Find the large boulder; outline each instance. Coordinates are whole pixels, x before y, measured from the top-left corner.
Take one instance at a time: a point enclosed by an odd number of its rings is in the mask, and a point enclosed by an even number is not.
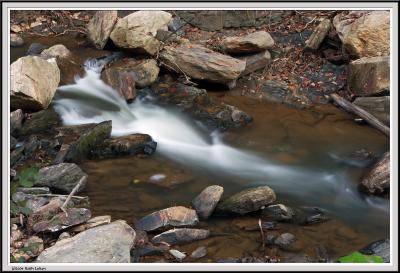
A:
[[[134,244],[136,233],[125,221],[119,220],[106,225],[104,225],[92,228],[80,233],[73,237],[64,239],[59,241],[53,246],[44,250],[37,259],[36,262],[41,263],[130,263],[130,251]]]
[[[159,68],[156,61],[152,59],[140,60],[136,60],[132,58],[128,58],[126,59],[122,59],[111,63],[107,65],[103,71],[101,76],[103,80],[121,94],[127,101],[133,100],[136,96],[136,91],[135,86],[142,88],[148,86],[153,83],[158,78]]]
[[[351,91],[357,96],[366,96],[375,95],[386,91],[390,91],[390,60],[388,55],[383,57],[365,57],[351,62],[349,66],[348,84]]]
[[[195,210],[189,209],[185,207],[181,206],[176,206],[157,211],[146,216],[139,220],[136,224],[136,229],[147,231],[151,231],[163,228],[175,227],[192,226],[196,225],[198,222],[198,217]]]
[[[390,124],[390,96],[384,96],[380,97],[359,97],[352,103],[362,108],[380,120],[380,121],[389,126]]]
[[[82,171],[82,169],[73,163],[62,163],[46,167],[40,169],[38,173],[38,179],[34,183],[34,185],[39,186],[45,186],[57,191],[69,194],[72,190],[83,177],[87,177],[86,173]],[[77,193],[81,191],[85,188],[86,184],[86,180],[84,180],[80,187],[77,189]]]
[[[159,51],[160,47],[160,42],[154,37],[145,33],[131,30],[127,30],[119,28],[115,28],[111,34],[110,37],[116,46],[120,48],[130,50],[139,53],[143,53],[151,55],[155,55]]]
[[[180,228],[175,229],[169,230],[153,237],[151,241],[155,244],[163,243],[164,242],[169,244],[170,245],[174,245],[190,243],[194,241],[201,240],[208,238],[210,235],[210,231],[203,229]]]
[[[199,45],[186,43],[179,46],[178,47],[166,46],[160,54],[160,56],[162,63],[166,68],[185,75],[197,80],[203,80],[211,82],[223,84],[231,88],[235,87],[236,80],[246,68],[246,62],[218,53]]]
[[[390,51],[390,11],[372,11],[370,12],[352,12],[348,15],[340,14],[334,17],[333,23],[346,49],[353,55],[360,57],[389,55]]]
[[[45,60],[36,56],[28,56],[17,59],[18,60],[11,64],[10,71],[10,105],[12,109],[17,109],[19,108],[23,110],[35,111],[47,108],[52,99],[60,81],[60,71],[55,60],[53,59]]]
[[[274,40],[268,32],[262,31],[257,31],[244,36],[227,37],[223,40],[221,45],[222,49],[226,52],[235,54],[240,53],[256,53],[272,47],[274,44]]]
[[[266,206],[272,203],[276,200],[276,196],[274,191],[270,187],[266,186],[260,186],[241,191],[223,200],[218,204],[217,209],[218,212],[226,213],[241,214],[241,215],[252,212],[257,211]]]
[[[375,194],[377,195],[385,193],[389,190],[390,186],[390,152],[386,152],[381,158],[371,169],[362,180],[361,183],[362,188],[370,194]]]
[[[88,34],[88,38],[91,43],[98,49],[103,49],[107,42],[116,22],[117,22],[118,16],[117,11],[113,10],[103,10],[101,11],[97,11],[89,22],[87,26]]]
[[[192,202],[193,206],[195,209],[200,219],[208,219],[213,212],[219,201],[222,195],[224,190],[223,187],[217,185],[213,185],[206,188],[197,196],[195,198]]]

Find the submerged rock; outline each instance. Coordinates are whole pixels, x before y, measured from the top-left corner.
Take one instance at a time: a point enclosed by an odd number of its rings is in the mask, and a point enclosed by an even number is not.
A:
[[[145,134],[134,134],[130,135],[124,136],[118,138],[106,139],[103,143],[99,144],[98,148],[90,151],[90,158],[105,158],[116,157],[120,156],[127,155],[148,154],[149,155],[154,153],[156,149],[157,144],[149,135]]]
[[[31,111],[37,111],[47,108],[52,99],[60,81],[60,71],[55,61],[56,60],[44,60],[36,56],[30,56],[26,57],[22,57],[10,65],[10,105],[12,109],[19,109]]]
[[[360,252],[366,255],[376,255],[382,257],[384,263],[390,263],[390,239],[383,239],[372,243],[365,247],[361,249],[360,248]]]
[[[87,26],[88,33],[87,35],[90,42],[98,49],[103,49],[107,42],[116,22],[117,22],[118,16],[117,11],[113,10],[103,10],[101,11],[97,11],[89,22]]]
[[[227,213],[244,214],[252,212],[259,210],[263,207],[272,203],[276,200],[276,196],[274,191],[270,187],[266,186],[261,186],[257,187],[244,190],[235,194],[220,202],[217,207],[217,211]]]
[[[296,240],[296,238],[293,234],[289,233],[284,233],[279,236],[274,240],[274,244],[278,245],[278,246],[284,250],[290,250],[292,245]]]
[[[203,246],[201,246],[197,248],[191,253],[190,257],[195,259],[199,259],[206,256],[207,254],[207,248]]]
[[[292,220],[295,214],[294,210],[282,204],[276,204],[274,205],[270,205],[262,210],[262,217],[269,220],[276,221],[288,221]]]
[[[349,64],[349,68],[348,83],[350,90],[357,96],[369,96],[379,94],[383,92],[390,92],[390,68],[389,64],[390,60],[388,55],[383,57],[366,57],[353,61]]]
[[[243,36],[229,37],[225,38],[222,42],[222,48],[225,52],[230,53],[256,53],[272,47],[274,44],[274,40],[268,32],[262,31],[257,31]]]
[[[135,238],[135,232],[125,221],[119,220],[106,225],[95,227],[80,233],[73,237],[58,241],[55,245],[44,250],[39,256],[36,261],[38,263],[130,263],[130,251],[133,246]]]
[[[61,164],[45,167],[40,169],[38,175],[38,179],[34,183],[34,185],[46,186],[57,191],[69,194],[83,176],[84,177],[88,175],[82,171],[80,167],[73,163],[61,163]],[[85,188],[86,182],[85,180],[81,185],[77,191],[78,192],[82,191]]]
[[[300,99],[294,96],[288,85],[284,82],[282,81],[278,81],[268,80],[262,84],[261,88],[262,94],[262,98],[266,99],[266,100],[289,105],[297,107],[303,107]]]
[[[25,43],[23,39],[20,35],[13,33],[11,33],[10,36],[10,46],[13,47],[17,47],[21,46]]]
[[[160,57],[164,66],[168,69],[185,75],[197,80],[201,80],[223,84],[231,88],[235,87],[236,80],[241,74],[245,70],[246,62],[213,51],[199,45],[186,43],[179,46],[178,47],[166,46],[160,54]]]
[[[49,47],[49,46],[41,44],[42,43],[32,43],[29,47],[26,53],[26,55],[38,55],[45,49]]]
[[[198,222],[198,218],[195,210],[189,209],[182,206],[176,206],[157,211],[144,217],[137,222],[136,227],[138,229],[146,231],[151,231],[163,228],[175,227],[192,226],[196,225]]]
[[[378,194],[376,195],[382,194],[386,192],[390,189],[390,152],[386,152],[381,158],[371,169],[365,176],[361,181],[361,185],[362,189],[366,191],[370,194]]]
[[[134,183],[142,183],[140,182],[150,183],[161,187],[170,188],[170,189],[174,188],[178,185],[189,182],[193,179],[193,176],[186,171],[174,168],[175,169],[167,170],[161,173],[152,173],[154,172],[141,174],[136,175],[134,179]]]
[[[352,103],[360,107],[368,112],[385,124],[390,127],[390,96],[383,96],[381,97],[362,97],[356,98],[356,100]]]
[[[165,242],[166,243],[170,245],[176,245],[190,243],[194,241],[201,240],[205,239],[209,237],[210,233],[208,230],[201,229],[181,228],[177,228],[175,229],[169,230],[153,237],[152,242],[152,243],[157,244]]]
[[[213,212],[217,205],[223,193],[223,187],[217,185],[213,185],[206,188],[197,196],[195,198],[192,202],[193,206],[197,213],[200,219],[208,219]]]

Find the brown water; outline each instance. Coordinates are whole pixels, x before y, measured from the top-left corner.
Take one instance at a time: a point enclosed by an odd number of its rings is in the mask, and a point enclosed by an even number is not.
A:
[[[368,126],[358,125],[352,121],[352,116],[347,114],[331,105],[322,106],[309,110],[301,110],[238,95],[240,91],[240,86],[233,91],[223,93],[209,93],[213,98],[238,107],[252,116],[254,121],[244,128],[233,129],[223,134],[223,141],[233,147],[245,150],[260,157],[282,165],[316,173],[324,172],[342,177],[331,182],[339,185],[334,191],[322,184],[313,186],[316,190],[304,189],[295,182],[278,184],[274,189],[277,193],[278,201],[293,207],[318,206],[328,210],[328,214],[333,220],[310,226],[303,226],[279,223],[277,233],[292,232],[299,240],[297,253],[278,251],[268,248],[265,252],[261,250],[261,239],[259,231],[245,231],[242,227],[257,224],[258,219],[256,215],[252,216],[227,218],[212,217],[206,222],[201,222],[199,226],[223,235],[175,248],[189,253],[199,246],[207,246],[208,254],[198,262],[213,262],[223,258],[231,257],[276,255],[289,262],[291,257],[305,253],[311,256],[316,256],[315,247],[324,246],[331,257],[338,257],[358,249],[369,243],[389,236],[389,215],[381,210],[375,205],[371,206],[365,201],[350,202],[362,198],[354,188],[366,170],[334,159],[364,148],[379,156],[389,148],[389,141],[385,136]],[[113,219],[123,219],[134,226],[136,220],[154,211],[176,205],[190,206],[190,201],[207,186],[217,184],[224,187],[224,197],[253,185],[268,184],[277,181],[262,181],[229,176],[197,166],[182,165],[164,157],[157,153],[149,157],[127,157],[115,159],[84,162],[81,166],[90,176],[85,194],[89,196],[93,215],[111,215]],[[144,182],[143,177],[161,173],[189,178],[187,182],[171,187],[164,187]],[[76,41],[63,37],[55,38],[39,38],[34,41],[50,45],[61,43],[83,55],[93,53],[92,49],[78,48]],[[27,48],[26,46],[11,50],[11,62],[23,55]],[[159,260],[159,256],[144,259],[150,261]]]

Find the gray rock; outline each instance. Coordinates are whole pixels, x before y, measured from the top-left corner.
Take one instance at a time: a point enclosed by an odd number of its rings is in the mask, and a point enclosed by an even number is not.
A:
[[[383,92],[390,92],[390,60],[388,55],[383,57],[365,57],[351,62],[349,65],[348,84],[351,91],[357,96],[369,96],[379,94]]]
[[[97,11],[89,22],[87,26],[88,34],[88,38],[91,43],[98,49],[103,49],[107,42],[116,22],[117,22],[118,16],[117,11],[111,10],[104,10],[102,11]]]
[[[16,192],[21,192],[27,194],[50,194],[50,189],[47,187],[32,187],[28,188],[22,187],[18,187],[16,190]]]
[[[38,174],[39,178],[34,182],[34,186],[35,185],[45,186],[58,191],[69,194],[79,181],[83,177],[88,175],[82,171],[80,167],[73,163],[61,163],[61,164],[45,167],[40,169]],[[82,191],[86,185],[86,181],[84,181],[80,187],[77,192]]]
[[[293,234],[289,233],[283,233],[274,240],[274,244],[278,245],[281,249],[285,250],[289,250],[291,249],[291,245],[296,241],[296,238]]]
[[[262,31],[257,31],[244,36],[228,37],[223,40],[221,45],[223,50],[228,53],[256,53],[272,47],[274,44],[274,40],[268,32]]]
[[[186,258],[186,254],[183,253],[179,251],[174,249],[170,249],[169,252],[177,261],[181,261]]]
[[[382,122],[387,125],[390,126],[390,96],[384,96],[380,97],[362,97],[356,98],[356,100],[352,103],[362,108],[377,118]]]
[[[197,248],[191,253],[190,257],[195,259],[199,259],[206,256],[207,254],[207,248],[203,246],[201,246]]]
[[[18,191],[12,195],[12,200],[15,202],[25,202],[25,207],[31,210],[33,211],[31,212],[36,212],[37,210],[43,206],[48,203],[48,198],[40,197],[30,194],[26,194],[22,192],[18,192]]]
[[[244,190],[233,195],[219,203],[217,207],[217,211],[224,213],[246,214],[252,212],[259,210],[263,207],[268,205],[272,203],[276,200],[276,196],[274,191],[270,187],[266,186],[260,186],[258,187],[252,188]]]
[[[292,220],[295,214],[294,210],[282,204],[273,204],[275,205],[270,205],[262,210],[262,217],[269,220],[276,221],[288,221]]]
[[[54,95],[60,81],[60,71],[55,60],[51,59],[46,61],[36,56],[20,57],[18,60],[11,64],[10,71],[10,105],[12,109],[18,109],[34,111],[46,109],[50,103]]]
[[[183,29],[186,24],[184,21],[183,21],[178,17],[173,17],[168,24],[168,30],[179,35],[183,34]]]
[[[54,128],[60,124],[61,120],[56,111],[51,107],[50,108],[38,112],[33,114],[28,118],[24,122],[20,132],[21,136],[28,136],[34,134],[39,134],[43,133],[46,134],[50,134],[50,132],[54,130]]]
[[[25,43],[23,39],[20,35],[13,33],[11,33],[10,36],[10,46],[13,47],[17,47],[21,46]]]
[[[49,48],[47,47],[49,46],[38,43],[32,43],[29,47],[26,53],[26,55],[39,55],[44,49]]]
[[[377,255],[383,258],[384,263],[390,263],[390,239],[382,239],[384,240],[379,240],[368,245],[360,250],[360,252],[366,255]]]
[[[22,126],[22,123],[24,116],[23,110],[19,109],[10,113],[10,134],[12,135],[16,134],[20,130]]]
[[[198,218],[195,210],[189,209],[182,206],[176,206],[157,211],[144,217],[137,222],[136,227],[137,229],[147,231],[151,231],[163,228],[175,227],[192,226],[196,225],[198,222]]]
[[[184,73],[185,75],[197,80],[203,80],[216,83],[224,84],[229,88],[234,88],[236,80],[245,69],[246,65],[245,61],[239,60],[213,51],[199,45],[186,43],[176,47],[169,46],[165,46],[163,50],[160,54],[160,56],[162,63],[167,69],[172,70],[178,73]]]
[[[130,263],[130,251],[133,246],[135,238],[135,232],[125,221],[119,220],[106,225],[95,227],[80,233],[70,238],[59,241],[53,246],[44,250],[39,256],[36,261],[38,263]]]
[[[271,55],[269,51],[265,50],[266,51],[255,54],[239,57],[237,58],[246,61],[246,67],[245,69],[241,74],[242,77],[258,70],[264,69],[270,64],[271,60]]]
[[[157,244],[164,242],[168,243],[170,245],[176,245],[190,243],[194,241],[201,240],[205,239],[209,237],[210,233],[208,230],[200,229],[182,228],[179,228],[175,229],[169,230],[153,237],[152,242],[152,243]]]
[[[213,212],[219,201],[223,193],[223,187],[217,185],[213,185],[206,188],[197,196],[195,198],[192,202],[193,206],[197,213],[200,219],[208,219]]]

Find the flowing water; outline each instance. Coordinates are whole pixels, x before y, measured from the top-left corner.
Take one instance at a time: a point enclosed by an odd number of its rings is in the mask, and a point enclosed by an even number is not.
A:
[[[302,241],[302,252],[314,256],[316,246],[323,245],[332,257],[344,255],[375,240],[389,237],[389,204],[387,200],[362,196],[355,187],[367,168],[345,158],[351,153],[363,148],[380,155],[388,149],[389,144],[387,139],[370,127],[358,125],[351,121],[351,116],[331,106],[325,106],[311,110],[300,110],[237,95],[232,91],[225,95],[209,93],[215,99],[237,106],[251,115],[255,121],[243,128],[231,130],[225,133],[215,132],[209,133],[188,117],[171,109],[160,107],[149,98],[128,104],[113,90],[101,81],[99,71],[104,62],[87,62],[86,76],[77,80],[76,84],[59,87],[54,104],[65,125],[71,125],[112,120],[112,137],[136,133],[150,134],[157,143],[157,152],[149,157],[126,157],[115,159],[89,161],[80,165],[89,175],[87,193],[91,201],[93,215],[109,214],[115,219],[122,218],[132,224],[141,217],[156,210],[175,205],[190,206],[190,201],[206,186],[217,184],[224,187],[224,196],[255,185],[269,185],[276,191],[279,202],[295,207],[319,207],[325,209],[332,220],[312,226],[302,227],[289,224],[279,224],[280,232],[292,232]],[[199,225],[216,232],[227,234],[180,247],[183,251],[190,251],[201,244],[208,247],[209,255],[201,260],[205,262],[227,257],[239,257],[243,255],[260,256],[260,233],[242,230],[243,226],[257,224],[257,217],[213,218]],[[142,176],[162,177],[181,174],[190,178],[188,182],[171,187],[165,187],[141,181]],[[288,260],[291,253],[282,253]]]

